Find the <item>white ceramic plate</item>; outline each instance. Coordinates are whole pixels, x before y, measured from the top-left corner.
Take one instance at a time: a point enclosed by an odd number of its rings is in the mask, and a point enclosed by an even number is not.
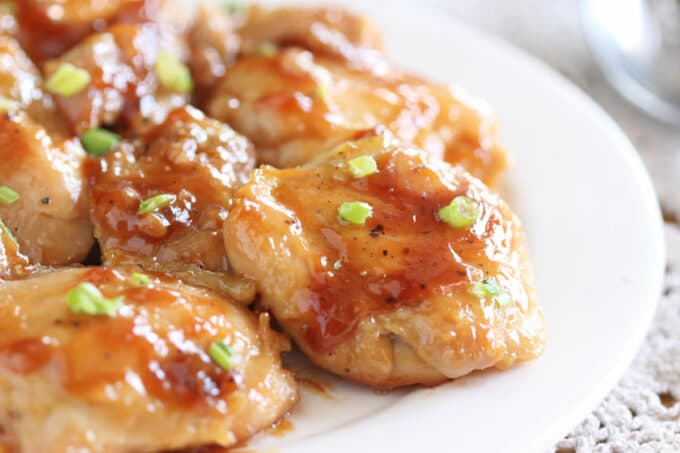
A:
[[[291,417],[294,429],[282,437],[262,436],[250,443],[248,449],[286,453],[407,452],[537,452],[548,448],[590,412],[623,373],[640,344],[651,319],[661,287],[664,257],[662,223],[651,183],[633,147],[612,121],[585,95],[547,67],[510,46],[446,18],[443,13],[387,1],[343,0],[342,4],[367,14],[383,27],[392,58],[405,67],[442,81],[452,81],[488,101],[497,113],[502,142],[515,156],[514,164],[506,179],[504,193],[524,223],[537,276],[538,291],[547,326],[547,348],[543,358],[505,372],[481,372],[439,387],[379,395],[369,389],[323,377],[333,387],[325,397],[303,385],[303,400]]]

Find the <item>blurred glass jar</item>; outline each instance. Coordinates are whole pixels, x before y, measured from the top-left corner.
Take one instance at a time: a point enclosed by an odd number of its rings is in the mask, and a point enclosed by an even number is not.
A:
[[[614,87],[629,100],[654,116],[665,121],[680,124],[680,0],[583,0],[582,7],[584,28],[591,47],[605,74]]]

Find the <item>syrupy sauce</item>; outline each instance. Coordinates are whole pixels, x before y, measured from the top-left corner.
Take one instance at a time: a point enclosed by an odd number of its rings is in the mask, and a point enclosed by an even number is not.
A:
[[[17,374],[28,374],[40,369],[46,365],[51,360],[54,350],[53,346],[41,338],[25,338],[0,347],[0,367],[5,368]]]
[[[214,233],[211,244],[218,246],[209,251],[213,254],[221,248],[222,241],[220,232],[224,216],[231,203],[232,186],[238,183],[234,180],[245,176],[254,163],[246,149],[234,149],[235,145],[221,135],[215,124],[208,123],[211,130],[202,128],[203,124],[184,109],[177,109],[165,123],[145,136],[146,147],[134,151],[122,148],[109,154],[105,159],[91,159],[86,163],[85,172],[91,191],[91,207],[94,220],[100,230],[104,250],[115,248],[137,256],[156,257],[161,246],[198,231]],[[150,215],[138,215],[139,204],[147,198],[164,193],[175,195],[178,199],[171,206],[165,207]],[[193,149],[197,156],[181,163],[182,156],[177,157],[180,148]],[[212,136],[209,145],[203,144],[198,140],[201,134]],[[215,150],[204,151],[201,146],[214,146]],[[228,171],[235,173],[233,179],[222,167],[228,165]],[[212,159],[207,164],[202,157]]]
[[[152,21],[157,17],[160,9],[160,0],[118,0],[104,8],[101,0],[69,0],[64,2],[28,0],[17,0],[16,5],[16,16],[19,27],[19,38],[22,45],[33,59],[39,63],[62,54],[91,33],[101,31],[111,24],[119,22],[135,23]],[[57,13],[61,10],[62,14]]]
[[[298,295],[298,305],[309,306],[305,336],[308,343],[315,351],[328,351],[341,343],[353,333],[359,321],[367,315],[420,304],[431,294],[465,292],[470,283],[469,263],[483,254],[488,240],[502,226],[499,213],[480,197],[476,189],[463,182],[459,187],[449,187],[435,171],[407,155],[386,153],[375,157],[381,171],[364,179],[339,183],[351,185],[353,200],[373,200],[374,214],[362,227],[343,224],[337,217],[337,207],[343,200],[333,199],[329,205],[330,212],[321,223],[333,218],[334,225],[319,225],[318,214],[302,205],[310,201],[279,193],[285,203],[299,214],[303,229],[322,231],[327,248],[326,266],[315,264],[310,286]],[[468,196],[478,201],[482,211],[476,224],[470,228],[452,228],[438,220],[437,211],[459,195]],[[318,185],[321,194],[332,196],[333,186]],[[410,189],[406,181],[411,177],[426,184]],[[336,271],[332,264],[337,260],[342,260],[342,267]],[[325,174],[325,178],[337,184],[332,175]]]
[[[324,382],[318,378],[314,378],[301,376],[298,373],[296,376],[296,381],[302,386],[312,391],[323,398],[329,400],[335,400],[334,392],[334,388],[332,384],[328,382]]]
[[[268,431],[270,434],[276,437],[283,437],[290,433],[294,431],[295,427],[293,423],[286,419],[282,419],[278,424]]]
[[[211,360],[207,353],[207,347],[218,329],[215,323],[223,313],[218,310],[220,304],[205,317],[195,316],[192,304],[209,302],[188,300],[180,293],[161,287],[133,287],[126,282],[124,276],[112,270],[101,268],[88,271],[80,280],[96,284],[107,297],[125,296],[125,306],[114,318],[78,315],[64,325],[74,330],[68,342],[54,351],[54,361],[58,363],[63,387],[72,394],[94,398],[109,385],[125,382],[138,392],[146,393],[164,403],[184,407],[208,407],[219,410],[219,401],[238,388],[236,375],[221,368]],[[30,349],[32,360],[41,362],[32,367],[22,365],[23,369],[32,370],[49,360],[44,354],[35,353]]]

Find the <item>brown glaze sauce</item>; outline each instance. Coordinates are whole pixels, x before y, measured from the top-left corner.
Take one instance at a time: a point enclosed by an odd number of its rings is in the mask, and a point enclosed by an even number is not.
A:
[[[415,166],[410,171],[423,172],[417,178],[430,177],[431,184],[427,194],[409,189],[403,180],[405,170],[397,168],[398,163],[391,161],[388,154],[376,156],[380,172],[350,183],[357,199],[379,199],[383,205],[374,208],[374,215],[362,226],[341,225],[340,221],[325,235],[327,244],[334,252],[326,256],[327,267],[317,265],[304,301],[309,307],[306,340],[316,351],[328,351],[341,343],[353,333],[359,320],[369,313],[394,310],[400,307],[420,304],[426,296],[448,291],[466,291],[470,283],[470,277],[459,255],[482,253],[486,241],[500,226],[500,216],[493,210],[479,216],[483,233],[478,237],[479,227],[463,229],[451,228],[437,219],[438,210],[460,194],[475,198],[474,191],[462,186],[451,191],[433,170],[423,166]],[[399,263],[395,271],[380,273],[381,263],[396,259]],[[300,216],[304,229],[324,229],[318,225],[312,226],[313,215]],[[378,241],[386,247],[380,251],[363,247],[369,241]],[[404,244],[390,240],[390,235],[416,238]],[[333,263],[340,258],[343,262],[341,270],[333,270]],[[309,211],[299,204],[292,209],[299,214]],[[286,200],[283,204],[304,202],[304,200]],[[483,209],[490,209],[482,201]]]
[[[192,301],[187,300],[180,294],[169,289],[154,287],[130,287],[120,273],[104,268],[96,268],[85,273],[81,280],[98,286],[106,297],[125,296],[125,308],[114,318],[74,315],[68,326],[74,329],[73,336],[66,344],[53,350],[38,340],[31,340],[7,346],[0,350],[0,364],[23,373],[34,371],[52,360],[59,364],[60,378],[65,390],[80,396],[95,395],[108,385],[118,382],[125,382],[140,391],[139,387],[163,403],[188,407],[202,406],[215,408],[217,402],[238,388],[233,374],[222,369],[212,361],[205,350],[211,336],[208,330],[217,328],[207,319],[195,316],[191,308]],[[173,322],[162,328],[153,326],[153,317],[168,315],[163,310],[172,308]]]
[[[223,217],[231,203],[231,189],[208,175],[199,166],[178,168],[167,154],[147,149],[137,153],[135,165],[128,162],[130,155],[123,151],[112,152],[105,160],[92,158],[86,161],[85,172],[91,191],[91,208],[95,222],[103,231],[107,248],[118,248],[138,256],[154,256],[161,245],[192,232],[201,231],[217,231],[221,228]],[[178,198],[171,206],[165,207],[152,214],[138,215],[139,204],[147,198],[164,193],[173,194]],[[148,142],[153,144],[155,140],[165,140],[160,129],[150,134]],[[125,175],[118,176],[119,168],[124,168]],[[184,139],[188,142],[194,138],[190,136]]]
[[[0,366],[18,374],[29,374],[43,367],[51,360],[53,353],[53,347],[40,338],[25,338],[0,347]]]
[[[294,431],[295,427],[293,423],[286,419],[282,419],[278,424],[268,431],[268,433],[276,437],[283,437],[290,433]]]
[[[16,0],[16,18],[20,28],[19,38],[24,48],[35,61],[40,62],[60,55],[91,33],[101,31],[109,25],[118,22],[130,22],[137,23],[153,21],[159,15],[161,0],[121,0],[106,2],[98,0],[69,0],[65,2],[28,0]],[[61,16],[52,14],[53,8],[62,12]]]

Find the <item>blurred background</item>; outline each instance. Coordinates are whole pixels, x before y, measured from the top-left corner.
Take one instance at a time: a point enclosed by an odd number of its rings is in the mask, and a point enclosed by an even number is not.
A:
[[[638,149],[653,179],[663,207],[666,220],[679,224],[680,212],[680,125],[665,124],[647,115],[620,96],[607,81],[588,44],[583,28],[581,10],[584,3],[580,0],[429,0],[430,3],[469,24],[499,36],[546,62],[580,87],[598,102],[623,129]],[[637,3],[637,0],[622,0],[611,4],[618,4],[618,8],[612,8],[612,14],[621,16],[624,4]],[[675,2],[678,0],[656,0],[656,2]]]

